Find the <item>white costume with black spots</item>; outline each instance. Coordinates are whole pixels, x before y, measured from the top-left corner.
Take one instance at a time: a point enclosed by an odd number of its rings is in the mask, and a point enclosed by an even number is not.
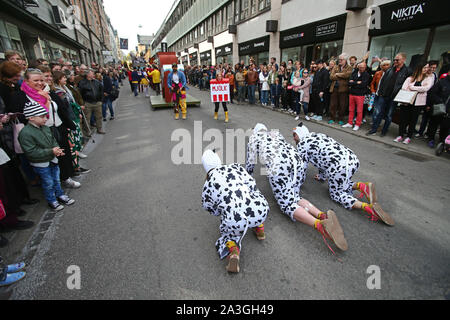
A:
[[[351,179],[354,174],[359,170],[360,163],[353,151],[324,134],[316,133],[309,133],[302,139],[298,145],[298,151],[304,163],[303,171],[305,177],[308,163],[312,163],[315,167],[319,169],[319,177],[322,182],[328,180],[330,196],[335,201],[341,204],[347,209],[352,209],[357,200],[353,195],[352,188],[354,184]]]
[[[213,216],[221,216],[221,220],[220,231],[221,237],[217,240],[216,245],[220,258],[223,259],[228,256],[229,252],[226,246],[227,242],[233,241],[241,248],[241,242],[248,229],[256,228],[265,222],[269,209],[268,203],[256,186],[255,180],[247,173],[243,167],[237,164],[219,166],[209,172],[207,181],[205,182],[202,194],[202,200],[203,208],[210,212]]]
[[[258,156],[262,164],[266,166],[270,184],[272,188],[274,195],[282,211],[294,221],[294,213],[299,207],[298,203],[301,199],[300,192],[301,183],[306,179],[303,176],[303,162],[294,146],[288,143],[280,133],[276,131],[266,132],[268,131],[260,131],[251,135],[247,149],[247,153],[246,170],[252,175]]]

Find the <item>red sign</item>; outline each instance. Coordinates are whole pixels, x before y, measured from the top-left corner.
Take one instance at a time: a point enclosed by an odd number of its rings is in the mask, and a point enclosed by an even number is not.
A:
[[[226,78],[221,81],[218,81],[214,79],[210,81],[211,97],[211,101],[214,102],[230,102],[230,90],[229,79]]]

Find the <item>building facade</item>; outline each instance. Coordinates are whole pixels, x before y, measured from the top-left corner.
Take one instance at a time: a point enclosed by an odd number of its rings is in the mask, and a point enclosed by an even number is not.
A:
[[[449,28],[450,30],[449,1],[425,0],[339,0],[333,1],[323,0],[176,0],[152,42],[153,53],[163,50],[166,46],[168,51],[176,52],[183,64],[204,65],[223,63],[235,64],[243,60],[247,65],[251,57],[258,63],[269,62],[271,57],[276,57],[277,61],[298,60],[308,65],[312,60],[320,59],[329,60],[344,52],[361,58],[370,50],[370,58],[377,56],[392,59],[398,52],[405,52],[408,57],[407,64],[414,64],[419,57],[440,60],[442,65],[448,64],[450,47]]]
[[[34,60],[38,58],[44,58],[50,61],[55,61],[61,58],[79,63],[89,64],[94,63],[104,64],[104,57],[103,52],[110,51],[117,57],[117,51],[112,45],[116,40],[111,38],[111,29],[108,24],[108,19],[105,13],[102,0],[54,0],[48,1],[26,0],[0,0],[1,9],[0,14],[0,59],[3,59],[6,50],[16,50],[20,52],[29,60]]]

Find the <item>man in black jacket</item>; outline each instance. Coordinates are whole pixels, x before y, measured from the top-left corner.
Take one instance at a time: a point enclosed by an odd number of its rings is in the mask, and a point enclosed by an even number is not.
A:
[[[95,79],[95,75],[94,71],[90,69],[87,73],[85,78],[81,80],[78,86],[83,99],[86,105],[86,119],[89,121],[91,118],[92,113],[94,113],[96,124],[98,134],[106,134],[102,129],[102,103],[104,94],[103,89],[103,84],[99,81]]]
[[[381,136],[384,137],[387,133],[391,123],[393,114],[397,106],[397,103],[393,101],[401,89],[405,81],[411,74],[410,69],[405,65],[406,59],[406,54],[400,52],[395,58],[393,67],[386,71],[379,84],[377,105],[375,107],[375,111],[377,114],[374,119],[372,129],[368,134],[376,134],[376,133],[384,117],[385,121]]]
[[[318,121],[322,121],[323,112],[325,107],[324,100],[325,96],[324,95],[329,84],[330,79],[329,74],[324,65],[322,60],[318,60],[316,63],[317,65],[317,70],[314,76],[312,87],[312,98],[316,111],[316,115],[313,119]]]
[[[440,133],[439,142],[444,142],[449,133],[450,123],[450,76],[442,76],[441,78],[433,87],[429,92],[429,97],[428,101],[430,106],[433,106],[437,104],[444,104],[446,107],[446,113],[440,115],[432,116],[428,130],[428,134],[429,138],[428,145],[429,147],[434,148],[437,143],[435,143],[435,138],[438,127],[440,126]]]

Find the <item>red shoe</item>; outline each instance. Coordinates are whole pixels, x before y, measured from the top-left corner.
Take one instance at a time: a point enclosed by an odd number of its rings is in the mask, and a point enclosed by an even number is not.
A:
[[[394,226],[395,224],[395,222],[391,216],[384,211],[378,203],[374,203],[373,206],[373,210],[378,217],[386,224],[390,226]]]
[[[325,242],[330,250],[334,253],[334,252],[330,247],[324,238],[327,238],[333,241],[337,247],[343,251],[348,251],[348,245],[344,235],[344,233],[335,213],[331,210],[327,212],[328,219],[321,221],[317,226],[317,230],[321,233],[323,237]]]
[[[328,219],[328,215],[326,213],[320,212],[322,213],[319,213],[318,219],[322,221],[326,220]]]
[[[371,205],[377,202],[377,198],[375,190],[375,186],[373,183],[369,182],[365,183],[359,183],[359,189],[358,189],[361,193],[360,199],[364,197],[365,196]]]
[[[265,240],[266,238],[264,229],[264,225],[260,226],[262,227],[258,227],[254,229],[256,234],[257,239],[261,241]]]
[[[238,247],[235,246],[230,249],[230,253],[227,258],[229,260],[226,270],[231,273],[239,273],[240,270],[239,265],[240,256],[240,252]]]

